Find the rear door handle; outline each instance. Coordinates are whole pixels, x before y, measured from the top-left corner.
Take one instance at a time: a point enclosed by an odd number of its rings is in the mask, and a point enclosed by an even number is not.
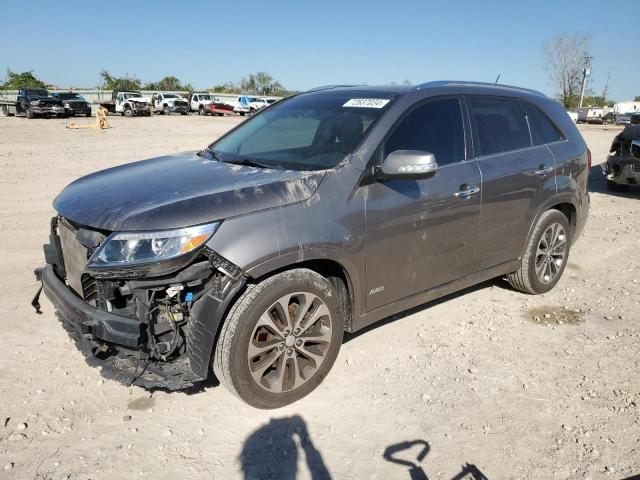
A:
[[[480,187],[478,186],[468,186],[464,189],[459,191],[454,194],[457,198],[459,198],[463,199],[468,198],[475,194],[476,194],[480,191]]]
[[[548,167],[540,166],[542,167],[537,170],[534,170],[532,173],[539,176],[544,176],[552,172],[555,169],[552,167]]]

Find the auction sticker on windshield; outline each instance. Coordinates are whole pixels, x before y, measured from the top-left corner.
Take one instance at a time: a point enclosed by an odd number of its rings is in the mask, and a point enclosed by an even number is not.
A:
[[[391,100],[387,99],[365,98],[355,98],[347,101],[343,106],[344,107],[372,108],[383,108]]]

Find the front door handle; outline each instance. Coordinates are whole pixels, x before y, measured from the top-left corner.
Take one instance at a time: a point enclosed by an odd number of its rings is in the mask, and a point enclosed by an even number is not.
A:
[[[479,186],[468,186],[464,189],[459,191],[454,194],[457,198],[464,199],[468,198],[477,193],[481,190]]]
[[[534,170],[532,173],[539,176],[545,176],[553,171],[555,169],[552,167],[544,167],[542,164],[538,170]]]

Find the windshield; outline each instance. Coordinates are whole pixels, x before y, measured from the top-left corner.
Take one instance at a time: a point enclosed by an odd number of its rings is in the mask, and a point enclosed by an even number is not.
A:
[[[250,160],[277,168],[304,170],[320,170],[334,167],[357,147],[376,119],[380,117],[390,102],[390,98],[373,98],[361,99],[340,91],[340,95],[333,94],[306,94],[286,100],[258,114],[231,133],[209,147],[219,160],[233,162]]]
[[[211,96],[209,95],[199,95],[199,99],[200,101],[205,100],[211,100]]]
[[[142,96],[138,93],[124,93],[123,96],[125,99],[141,97]]]
[[[25,90],[25,92],[26,96],[31,97],[47,97],[49,93],[45,90]]]
[[[174,94],[163,94],[163,97],[166,98],[179,98],[179,96]]]

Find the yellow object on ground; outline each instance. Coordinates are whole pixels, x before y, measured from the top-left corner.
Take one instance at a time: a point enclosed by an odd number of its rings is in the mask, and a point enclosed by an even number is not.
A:
[[[102,130],[110,128],[108,121],[108,110],[103,107],[99,107],[96,111],[96,123],[93,125],[79,125],[74,123],[68,124],[66,128],[75,129],[97,129]]]

